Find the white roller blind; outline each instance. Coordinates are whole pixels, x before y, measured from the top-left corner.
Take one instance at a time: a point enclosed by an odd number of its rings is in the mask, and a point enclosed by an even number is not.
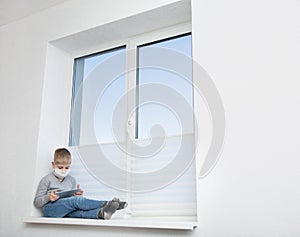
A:
[[[174,217],[187,218],[196,217],[197,212],[196,201],[196,180],[195,161],[193,157],[194,151],[194,141],[193,134],[169,137],[165,139],[164,147],[154,156],[142,159],[127,155],[131,152],[125,152],[117,145],[113,143],[74,147],[69,148],[73,157],[72,173],[85,191],[85,196],[96,199],[105,200],[109,200],[115,196],[128,201],[129,205],[126,211],[132,218],[139,217],[151,218],[160,217]],[[137,141],[137,145],[146,144],[150,141]],[[186,144],[182,150],[182,141]]]
[[[131,173],[140,173],[141,179],[131,177],[140,177],[136,175],[130,175],[130,184],[134,189],[138,189],[139,186],[142,192],[133,192],[131,195],[131,212],[132,216],[137,216],[141,217],[146,216],[152,217],[167,216],[196,216],[197,209],[196,204],[196,178],[195,161],[193,156],[194,152],[194,138],[192,133],[188,135],[167,137],[165,141],[164,146],[154,157],[142,159],[130,157],[131,165]],[[148,177],[143,179],[143,174]]]

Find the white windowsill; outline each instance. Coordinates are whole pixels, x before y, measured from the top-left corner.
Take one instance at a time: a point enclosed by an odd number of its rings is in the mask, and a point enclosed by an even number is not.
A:
[[[38,224],[51,224],[74,225],[81,225],[94,226],[117,227],[124,227],[147,228],[169,229],[180,230],[192,230],[199,225],[197,222],[189,221],[169,221],[147,220],[118,219],[108,220],[98,220],[88,219],[66,218],[56,218],[34,217],[26,217],[22,219],[25,223]]]

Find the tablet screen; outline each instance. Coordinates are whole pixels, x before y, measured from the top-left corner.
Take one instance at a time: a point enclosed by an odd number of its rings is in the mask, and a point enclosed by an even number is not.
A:
[[[57,191],[55,194],[60,196],[60,198],[65,198],[69,197],[74,196],[75,193],[80,191],[80,189],[72,189],[74,190],[62,191]]]

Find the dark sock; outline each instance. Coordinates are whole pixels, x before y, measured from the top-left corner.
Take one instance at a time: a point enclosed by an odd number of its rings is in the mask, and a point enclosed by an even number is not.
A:
[[[102,207],[99,212],[98,215],[99,220],[100,219],[104,219],[104,212],[103,207]]]

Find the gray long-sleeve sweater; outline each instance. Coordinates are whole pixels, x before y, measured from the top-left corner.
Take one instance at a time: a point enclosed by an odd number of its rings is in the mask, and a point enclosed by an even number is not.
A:
[[[62,182],[55,176],[53,172],[52,172],[42,178],[38,186],[36,194],[34,200],[34,205],[39,208],[43,207],[46,204],[50,201],[48,195],[52,190],[59,190],[64,191],[74,189],[76,188],[76,182],[75,178],[69,175],[65,177],[63,181]]]

